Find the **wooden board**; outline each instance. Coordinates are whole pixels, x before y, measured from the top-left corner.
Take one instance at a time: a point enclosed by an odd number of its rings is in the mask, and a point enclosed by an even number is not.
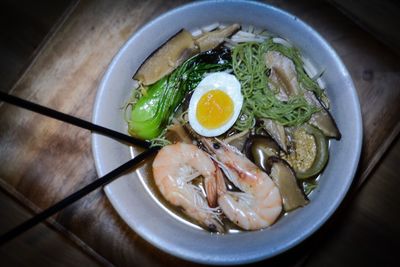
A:
[[[45,37],[52,29],[56,29],[56,25],[59,18],[66,15],[70,9],[75,4],[76,0],[62,0],[58,1],[44,0],[37,2],[22,0],[16,1],[6,0],[0,2],[0,40],[1,44],[0,48],[2,59],[0,62],[0,90],[4,91],[10,88],[24,71],[46,40]]]
[[[17,238],[3,247],[0,246],[0,256],[2,260],[2,266],[18,266],[22,267],[39,266],[83,266],[87,267],[102,266],[109,263],[106,261],[102,261],[98,258],[94,259],[88,255],[73,242],[57,231],[53,231],[46,225],[40,224],[24,235]],[[3,232],[19,223],[22,220],[28,220],[31,216],[31,212],[25,207],[16,202],[11,195],[4,193],[0,188],[0,231]],[[33,247],[32,240],[35,240]]]
[[[15,95],[85,119],[90,120],[92,107],[98,84],[111,59],[128,38],[142,25],[163,12],[181,4],[186,1],[82,1],[48,41],[30,67],[10,92]],[[32,209],[45,208],[97,178],[91,153],[89,132],[4,104],[0,103],[0,183],[4,189],[11,191]],[[328,4],[318,1],[291,2],[279,1],[269,2],[283,8],[310,24],[333,46],[351,73],[360,98],[364,124],[364,137],[363,152],[358,177],[358,183],[365,179],[399,130],[398,114],[400,110],[400,69],[398,57]],[[118,266],[145,265],[159,266],[194,265],[168,255],[150,245],[132,231],[120,218],[106,198],[103,191],[99,190],[59,213],[55,218],[58,226],[68,235],[81,241],[110,262]],[[301,246],[291,252],[291,260],[281,256],[278,260],[285,260],[289,264],[301,257]]]
[[[377,0],[361,1],[330,0],[329,0],[346,15],[350,17],[354,21],[377,38],[392,48],[395,53],[400,54],[400,35],[397,33],[400,26],[400,21],[398,17],[400,9],[400,3],[395,1],[381,1]]]

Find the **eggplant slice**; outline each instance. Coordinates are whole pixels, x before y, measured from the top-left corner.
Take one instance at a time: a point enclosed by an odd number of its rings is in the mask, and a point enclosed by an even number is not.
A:
[[[307,123],[293,130],[291,137],[292,139],[292,144],[296,149],[291,149],[290,153],[282,156],[290,165],[296,173],[296,177],[300,180],[316,177],[322,172],[326,165],[329,157],[328,138],[317,128]]]

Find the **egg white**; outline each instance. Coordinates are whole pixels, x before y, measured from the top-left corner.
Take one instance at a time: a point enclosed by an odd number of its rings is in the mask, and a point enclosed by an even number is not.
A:
[[[234,124],[238,117],[240,113],[243,103],[243,97],[241,93],[241,87],[240,83],[235,76],[224,72],[216,72],[208,75],[197,85],[190,100],[188,114],[190,124],[194,131],[203,136],[208,137],[216,136],[220,135],[224,133]],[[196,114],[197,106],[199,101],[204,94],[212,90],[220,90],[224,92],[231,98],[234,107],[232,116],[226,123],[219,127],[215,129],[208,129],[202,126],[197,119]]]

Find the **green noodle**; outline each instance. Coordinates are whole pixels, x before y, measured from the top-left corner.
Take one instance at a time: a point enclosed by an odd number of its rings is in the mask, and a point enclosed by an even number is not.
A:
[[[287,47],[281,44],[275,43],[270,40],[268,42],[268,49],[279,52],[283,55],[287,57],[292,60],[295,66],[298,80],[301,86],[305,89],[314,92],[319,99],[324,95],[324,91],[318,86],[317,82],[308,76],[305,71],[303,67],[303,62],[300,53],[298,49],[293,47]]]
[[[269,87],[268,72],[269,71],[264,61],[264,54],[269,50],[276,50],[287,56],[293,60],[293,56],[296,60],[294,62],[297,70],[300,58],[297,50],[273,43],[271,39],[263,43],[249,42],[237,45],[233,48],[232,55],[232,65],[234,73],[240,82],[242,87],[242,93],[244,97],[244,101],[240,116],[235,125],[235,129],[242,131],[253,127],[257,118],[266,118],[271,119],[285,126],[295,126],[300,125],[309,120],[312,114],[320,109],[308,104],[302,95],[290,97],[288,101],[281,101],[276,98],[277,92]],[[309,80],[313,81],[303,72],[298,75],[300,83],[308,83],[304,87],[308,88]],[[308,78],[299,77],[304,75]]]

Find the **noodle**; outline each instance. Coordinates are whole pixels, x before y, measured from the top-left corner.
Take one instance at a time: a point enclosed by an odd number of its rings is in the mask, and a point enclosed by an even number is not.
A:
[[[245,100],[243,105],[241,114],[234,127],[241,132],[254,126],[256,118],[268,118],[273,120],[284,126],[297,126],[308,121],[313,113],[317,112],[319,109],[308,104],[303,96],[293,96],[286,102],[278,100],[275,96],[277,92],[273,91],[268,84],[269,80],[267,74],[269,71],[264,61],[264,54],[270,50],[284,51],[284,55],[294,59],[297,71],[300,58],[296,49],[286,47],[280,44],[273,43],[271,39],[264,43],[250,42],[239,44],[234,47],[232,53],[232,65],[235,75],[241,83],[242,87],[242,92]],[[299,75],[299,79],[306,87],[316,91],[315,86],[322,91],[315,82],[308,77],[303,70]]]

